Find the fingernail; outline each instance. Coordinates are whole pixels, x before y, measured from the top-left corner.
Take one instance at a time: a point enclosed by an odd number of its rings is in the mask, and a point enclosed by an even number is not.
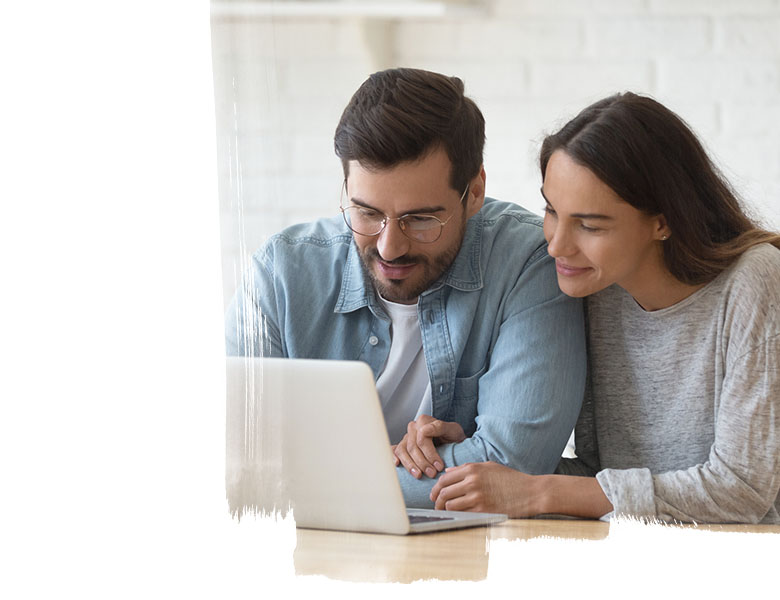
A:
[[[425,471],[426,475],[431,478],[435,477],[437,472],[433,467],[428,467]]]
[[[434,464],[435,468],[440,471],[442,470],[443,466],[439,461],[435,461]]]
[[[420,473],[417,468],[412,468],[411,470],[411,474],[416,477],[417,477],[421,474]]]

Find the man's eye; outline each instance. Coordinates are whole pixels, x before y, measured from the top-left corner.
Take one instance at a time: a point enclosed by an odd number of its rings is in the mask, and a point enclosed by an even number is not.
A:
[[[545,205],[543,208],[543,210],[545,213],[553,216],[557,214],[556,213],[554,209],[550,206],[549,205]]]
[[[381,219],[381,213],[375,210],[367,208],[362,207],[358,207],[356,212],[359,217],[365,219]]]
[[[412,231],[426,231],[442,226],[439,220],[432,216],[418,215],[407,215],[404,219],[404,227],[405,227]]]
[[[584,231],[591,233],[592,232],[596,232],[601,231],[601,228],[594,227],[590,227],[584,224],[580,224],[580,228]]]

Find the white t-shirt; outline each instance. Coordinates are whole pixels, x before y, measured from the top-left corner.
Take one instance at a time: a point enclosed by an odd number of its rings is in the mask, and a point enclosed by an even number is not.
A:
[[[391,319],[391,345],[387,361],[376,383],[391,444],[397,444],[406,433],[409,421],[415,420],[419,414],[431,414],[431,388],[422,345],[422,341],[416,306],[390,302],[380,297],[381,302]]]

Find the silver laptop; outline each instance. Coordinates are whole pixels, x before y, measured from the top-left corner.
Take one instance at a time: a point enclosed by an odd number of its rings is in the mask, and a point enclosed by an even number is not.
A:
[[[406,509],[404,502],[372,373],[367,364],[357,361],[262,358],[227,358],[228,402],[241,403],[247,394],[260,394],[259,406],[266,415],[274,415],[281,448],[281,487],[292,505],[296,527],[398,534],[425,532],[485,525],[506,520],[507,516],[502,514]]]

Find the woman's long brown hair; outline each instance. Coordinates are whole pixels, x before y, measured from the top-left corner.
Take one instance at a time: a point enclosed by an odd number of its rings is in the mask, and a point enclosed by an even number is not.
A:
[[[629,204],[648,215],[663,214],[672,233],[669,239],[663,243],[665,266],[679,281],[694,285],[711,281],[748,249],[757,244],[768,243],[780,248],[780,234],[758,227],[745,213],[735,192],[708,156],[693,132],[680,117],[653,99],[628,92],[603,99],[587,107],[557,132],[544,138],[540,156],[540,166],[543,180],[551,154],[560,149],[578,163],[589,169]]]

